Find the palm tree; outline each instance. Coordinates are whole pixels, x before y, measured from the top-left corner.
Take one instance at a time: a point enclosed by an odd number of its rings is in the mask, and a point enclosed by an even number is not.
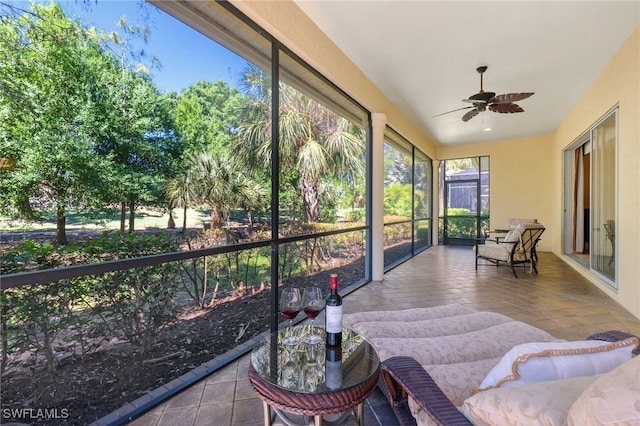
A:
[[[170,212],[177,207],[183,207],[183,220],[182,233],[186,232],[187,218],[187,209],[191,206],[195,205],[196,201],[195,187],[192,183],[192,177],[188,170],[184,168],[182,172],[168,183],[165,190],[169,203]]]
[[[212,229],[220,227],[224,216],[229,214],[232,209],[239,207],[245,207],[251,216],[252,208],[259,203],[259,199],[267,192],[256,182],[246,175],[235,160],[227,155],[215,155],[209,152],[201,152],[187,157],[185,164],[187,172],[187,186],[191,188],[190,197],[199,203],[207,205],[210,210],[210,221]]]
[[[253,233],[254,227],[253,212],[256,206],[260,205],[267,196],[267,192],[264,186],[260,184],[256,181],[246,176],[238,176],[235,188],[237,206],[242,207],[247,211],[247,224],[249,233]]]
[[[308,223],[317,222],[319,215],[319,184],[322,179],[339,177],[343,179],[354,180],[364,172],[364,131],[313,99],[285,84],[280,82],[280,132],[279,149],[281,170],[297,170],[299,177],[299,189],[302,194],[302,207],[304,221]],[[271,150],[271,114],[270,110],[271,94],[270,78],[260,69],[253,65],[248,65],[244,72],[241,88],[246,97],[247,101],[241,116],[244,123],[240,127],[235,139],[236,151],[251,168],[270,166]]]

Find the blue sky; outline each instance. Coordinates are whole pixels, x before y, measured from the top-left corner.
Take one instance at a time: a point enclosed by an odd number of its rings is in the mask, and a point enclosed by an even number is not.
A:
[[[146,55],[157,57],[162,66],[151,70],[153,80],[161,92],[174,91],[178,92],[199,80],[217,81],[222,79],[234,87],[246,62],[245,60],[152,5],[133,0],[84,0],[59,1],[67,15],[78,18],[86,25],[93,26],[105,31],[117,30],[117,22],[122,15],[130,26],[136,24],[149,27],[150,33],[146,44],[139,43],[138,49],[144,48]]]

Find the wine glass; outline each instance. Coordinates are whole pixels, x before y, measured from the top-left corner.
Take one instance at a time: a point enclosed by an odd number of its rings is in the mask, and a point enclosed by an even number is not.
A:
[[[318,346],[316,345],[308,345],[308,355],[306,364],[302,368],[302,376],[303,382],[301,388],[307,392],[313,392],[317,390],[320,384],[324,382],[324,369],[320,363],[316,354]]]
[[[314,329],[313,324],[316,317],[320,312],[324,306],[324,298],[321,289],[317,287],[305,287],[303,294],[303,309],[308,318],[311,319],[310,329],[310,333],[305,337],[304,341],[309,344],[316,344],[322,340],[318,335],[314,333]]]
[[[279,384],[287,389],[296,390],[299,388],[301,379],[300,374],[301,373],[299,363],[297,356],[294,352],[289,352],[287,361],[282,368],[280,377]]]
[[[281,342],[285,345],[295,345],[299,343],[299,337],[292,335],[291,329],[292,321],[298,314],[301,309],[301,299],[299,289],[292,287],[284,288],[281,293],[280,304],[280,310],[284,317],[289,320],[287,337],[286,335]]]

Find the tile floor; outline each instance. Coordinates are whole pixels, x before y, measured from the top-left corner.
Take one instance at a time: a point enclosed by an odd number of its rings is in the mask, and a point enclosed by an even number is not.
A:
[[[552,253],[539,253],[540,258],[537,275],[518,269],[518,279],[514,278],[509,268],[486,266],[475,271],[472,249],[440,246],[431,248],[385,274],[383,282],[373,282],[357,290],[344,298],[345,313],[363,311],[435,306],[452,303],[468,304],[477,309],[498,312],[541,328],[560,338],[581,339],[595,332],[616,329],[640,335],[640,321]],[[130,424],[137,426],[183,426],[190,425],[247,426],[263,424],[262,403],[251,387],[247,373],[249,357],[245,356],[154,408]],[[365,403],[364,424],[385,426],[397,424],[389,407],[378,389]]]

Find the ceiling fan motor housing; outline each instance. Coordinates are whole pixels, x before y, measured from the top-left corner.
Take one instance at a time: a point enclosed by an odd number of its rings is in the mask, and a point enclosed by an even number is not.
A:
[[[495,92],[484,92],[482,91],[468,98],[469,100],[474,101],[480,102],[487,103],[495,96]]]

